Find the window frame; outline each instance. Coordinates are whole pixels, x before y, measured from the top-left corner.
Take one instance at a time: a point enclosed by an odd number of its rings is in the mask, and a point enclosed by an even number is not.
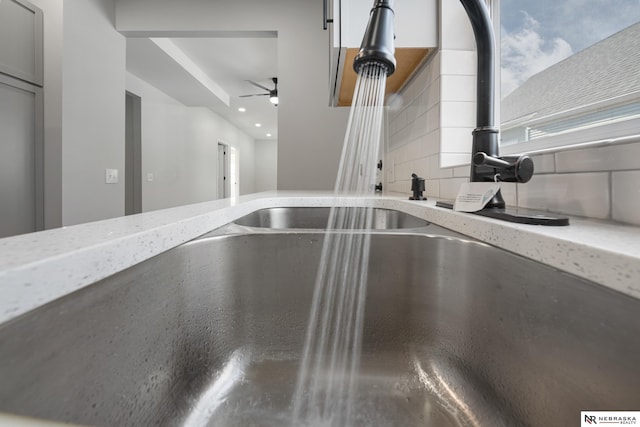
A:
[[[581,147],[591,146],[608,145],[616,143],[624,143],[640,141],[640,118],[632,117],[628,119],[584,127],[526,141],[505,145],[500,144],[500,155],[512,155],[535,154],[559,151]],[[501,0],[486,0],[489,7],[494,30],[496,51],[495,59],[496,79],[495,88],[495,112],[496,122],[502,133],[501,112],[501,24],[500,20],[501,12]]]

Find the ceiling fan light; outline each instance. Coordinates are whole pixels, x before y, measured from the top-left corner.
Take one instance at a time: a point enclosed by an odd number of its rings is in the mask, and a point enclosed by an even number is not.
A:
[[[278,97],[276,96],[270,96],[270,102],[277,105],[278,103]]]

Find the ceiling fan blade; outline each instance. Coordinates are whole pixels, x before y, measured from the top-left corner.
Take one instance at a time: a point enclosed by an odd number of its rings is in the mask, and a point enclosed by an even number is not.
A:
[[[250,80],[245,80],[255,86],[267,91],[268,93],[271,89],[268,88],[264,86]]]
[[[250,94],[248,95],[239,95],[239,97],[246,97],[263,96],[267,96],[270,94]]]

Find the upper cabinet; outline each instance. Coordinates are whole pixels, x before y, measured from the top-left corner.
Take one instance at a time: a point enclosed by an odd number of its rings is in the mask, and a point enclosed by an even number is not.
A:
[[[5,74],[30,83],[42,86],[43,82],[43,18],[41,10],[24,0],[0,0],[0,73]]]
[[[370,10],[374,4],[373,0],[324,0],[326,4],[328,27],[330,34],[330,75],[329,82],[330,106],[350,106],[357,76],[352,67],[353,61],[359,49],[368,22]],[[396,70],[387,82],[387,93],[395,93],[399,91],[415,71],[438,46],[438,15],[437,0],[395,0],[394,5],[395,16],[394,23],[396,37],[395,42]]]

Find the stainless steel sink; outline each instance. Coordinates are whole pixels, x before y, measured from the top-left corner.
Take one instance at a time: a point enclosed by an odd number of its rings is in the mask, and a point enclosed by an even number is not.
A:
[[[245,226],[278,229],[326,229],[331,207],[285,207],[283,208],[269,208],[258,210],[233,222],[236,224]],[[417,228],[427,226],[429,222],[406,213],[393,210],[378,208],[370,208],[373,214],[372,229],[380,230]],[[358,212],[368,208],[349,207],[351,208],[336,208],[337,211],[348,210],[355,211],[353,215],[358,215]]]
[[[290,407],[323,239],[323,232],[226,234],[190,242],[0,326],[0,411],[80,424],[106,426],[289,426]],[[358,377],[357,426],[498,426],[579,426],[580,410],[627,410],[640,408],[640,301],[484,244],[457,238],[409,233],[373,233],[361,367]]]

